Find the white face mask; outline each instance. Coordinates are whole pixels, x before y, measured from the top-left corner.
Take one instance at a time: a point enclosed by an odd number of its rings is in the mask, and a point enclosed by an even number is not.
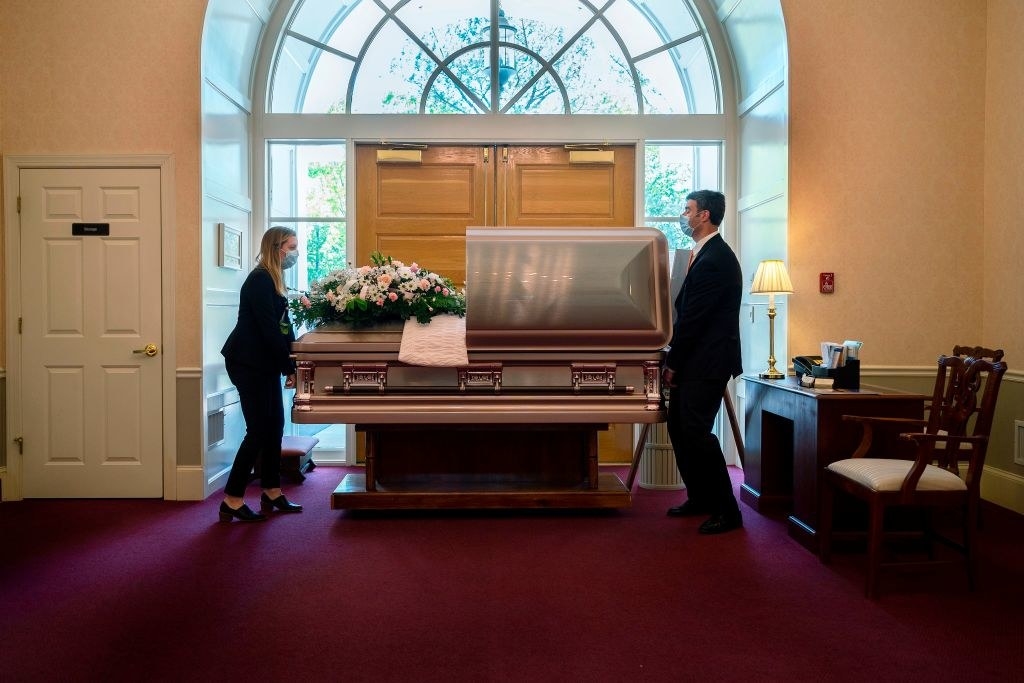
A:
[[[291,268],[296,265],[299,256],[298,251],[291,251],[286,253],[281,263],[282,269],[287,269]]]

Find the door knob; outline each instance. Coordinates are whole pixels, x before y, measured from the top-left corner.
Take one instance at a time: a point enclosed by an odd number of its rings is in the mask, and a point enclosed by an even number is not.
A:
[[[154,343],[149,343],[142,349],[137,349],[132,351],[133,354],[144,354],[148,357],[152,357],[158,354],[158,347]]]

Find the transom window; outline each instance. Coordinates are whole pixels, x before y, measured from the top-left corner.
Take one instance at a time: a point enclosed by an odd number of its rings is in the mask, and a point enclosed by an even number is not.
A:
[[[454,0],[425,3],[421,0],[302,0],[296,3],[281,40],[271,73],[268,108],[270,113],[405,114],[721,114],[720,89],[706,36],[688,0]]]

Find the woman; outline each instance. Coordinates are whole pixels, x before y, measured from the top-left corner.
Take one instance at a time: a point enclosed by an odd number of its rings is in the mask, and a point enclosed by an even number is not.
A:
[[[219,508],[220,521],[235,519],[245,522],[263,521],[272,510],[291,513],[302,512],[302,506],[288,501],[280,487],[281,444],[284,426],[284,410],[280,377],[286,375],[285,388],[295,386],[295,363],[289,356],[294,335],[288,312],[282,271],[295,265],[298,257],[296,232],[288,228],[273,226],[264,233],[256,265],[241,287],[237,322],[222,349],[228,375],[238,391],[246,430],[225,486],[225,497]],[[243,502],[244,491],[258,458],[260,463],[262,493],[260,503],[261,513],[254,512]]]

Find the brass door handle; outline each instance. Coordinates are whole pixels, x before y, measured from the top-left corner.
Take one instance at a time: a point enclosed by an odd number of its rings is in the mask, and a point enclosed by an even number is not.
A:
[[[154,343],[149,343],[142,349],[137,349],[132,351],[133,354],[144,354],[149,357],[157,355],[158,351],[158,347]]]

